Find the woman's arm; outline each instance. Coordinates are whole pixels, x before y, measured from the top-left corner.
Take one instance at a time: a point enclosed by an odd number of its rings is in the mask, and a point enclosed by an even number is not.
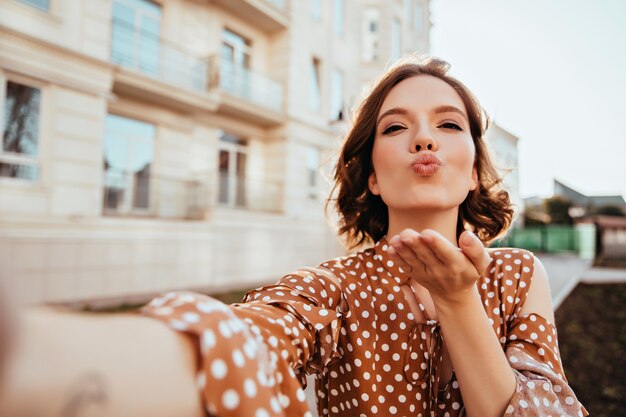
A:
[[[192,339],[169,329],[163,324],[149,318],[131,314],[81,314],[62,312],[49,309],[21,311],[16,337],[9,355],[0,393],[0,415],[9,417],[18,416],[59,416],[76,417],[84,415],[98,416],[202,416],[201,401],[195,385],[196,357]]]

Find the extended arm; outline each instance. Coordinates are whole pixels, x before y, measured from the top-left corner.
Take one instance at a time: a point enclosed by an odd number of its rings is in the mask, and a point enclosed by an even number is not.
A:
[[[17,335],[11,350],[0,395],[0,416],[79,416],[83,415],[120,417],[144,415],[155,416],[202,416],[200,397],[195,385],[196,357],[190,338],[177,334],[155,320],[131,314],[102,315],[98,314],[74,314],[45,309],[23,311],[20,315]]]

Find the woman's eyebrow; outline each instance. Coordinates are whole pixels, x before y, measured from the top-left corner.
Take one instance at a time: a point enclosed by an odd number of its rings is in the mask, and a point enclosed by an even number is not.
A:
[[[389,115],[398,114],[402,115],[406,115],[410,112],[407,109],[399,107],[395,107],[386,111],[379,116],[376,125],[378,125],[383,118]]]
[[[464,111],[454,106],[448,105],[442,105],[433,109],[432,112],[433,114],[437,114],[451,112],[457,113],[464,117],[467,121],[467,117]]]

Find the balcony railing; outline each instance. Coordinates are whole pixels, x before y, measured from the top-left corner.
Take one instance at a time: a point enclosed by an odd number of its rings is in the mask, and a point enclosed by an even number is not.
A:
[[[205,60],[201,59],[166,42],[153,32],[142,30],[121,19],[113,18],[112,23],[111,54],[111,61],[125,67],[168,83],[192,90],[202,92],[206,91],[207,81],[207,64]]]
[[[217,199],[216,203],[220,206],[244,209],[256,211],[276,212],[281,211],[284,186],[282,182],[274,182],[254,179],[249,177],[245,178],[239,175],[231,175],[224,173],[218,175],[219,182],[217,185]]]
[[[284,191],[283,183],[244,178],[237,175],[219,174],[213,182],[210,177],[205,181],[182,180],[152,175],[148,170],[133,172],[107,170],[104,175],[103,213],[108,216],[135,217],[150,217],[176,219],[203,220],[207,209],[217,206],[255,211],[272,212],[281,211]]]
[[[104,175],[104,191],[103,206],[105,215],[122,216],[138,216],[181,219],[202,219],[209,200],[208,195],[208,185],[200,181],[190,181],[155,176],[148,171],[130,172],[107,170]]]
[[[280,111],[282,107],[283,88],[281,84],[263,74],[258,73],[244,67],[243,65],[234,63],[218,56],[214,56],[209,59],[209,85],[211,89],[216,88],[230,95],[268,108],[275,111]]]

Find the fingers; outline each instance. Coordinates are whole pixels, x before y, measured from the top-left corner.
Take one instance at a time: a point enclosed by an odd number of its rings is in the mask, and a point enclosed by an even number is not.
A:
[[[483,273],[491,262],[491,258],[488,253],[483,244],[474,233],[468,231],[464,231],[459,238],[459,246],[467,258],[472,262],[479,274],[483,274]]]
[[[419,233],[412,229],[405,229],[400,234],[393,237],[390,242],[392,246],[395,250],[407,263],[417,265],[423,268],[436,266],[439,262],[427,245],[422,241],[420,233]]]

